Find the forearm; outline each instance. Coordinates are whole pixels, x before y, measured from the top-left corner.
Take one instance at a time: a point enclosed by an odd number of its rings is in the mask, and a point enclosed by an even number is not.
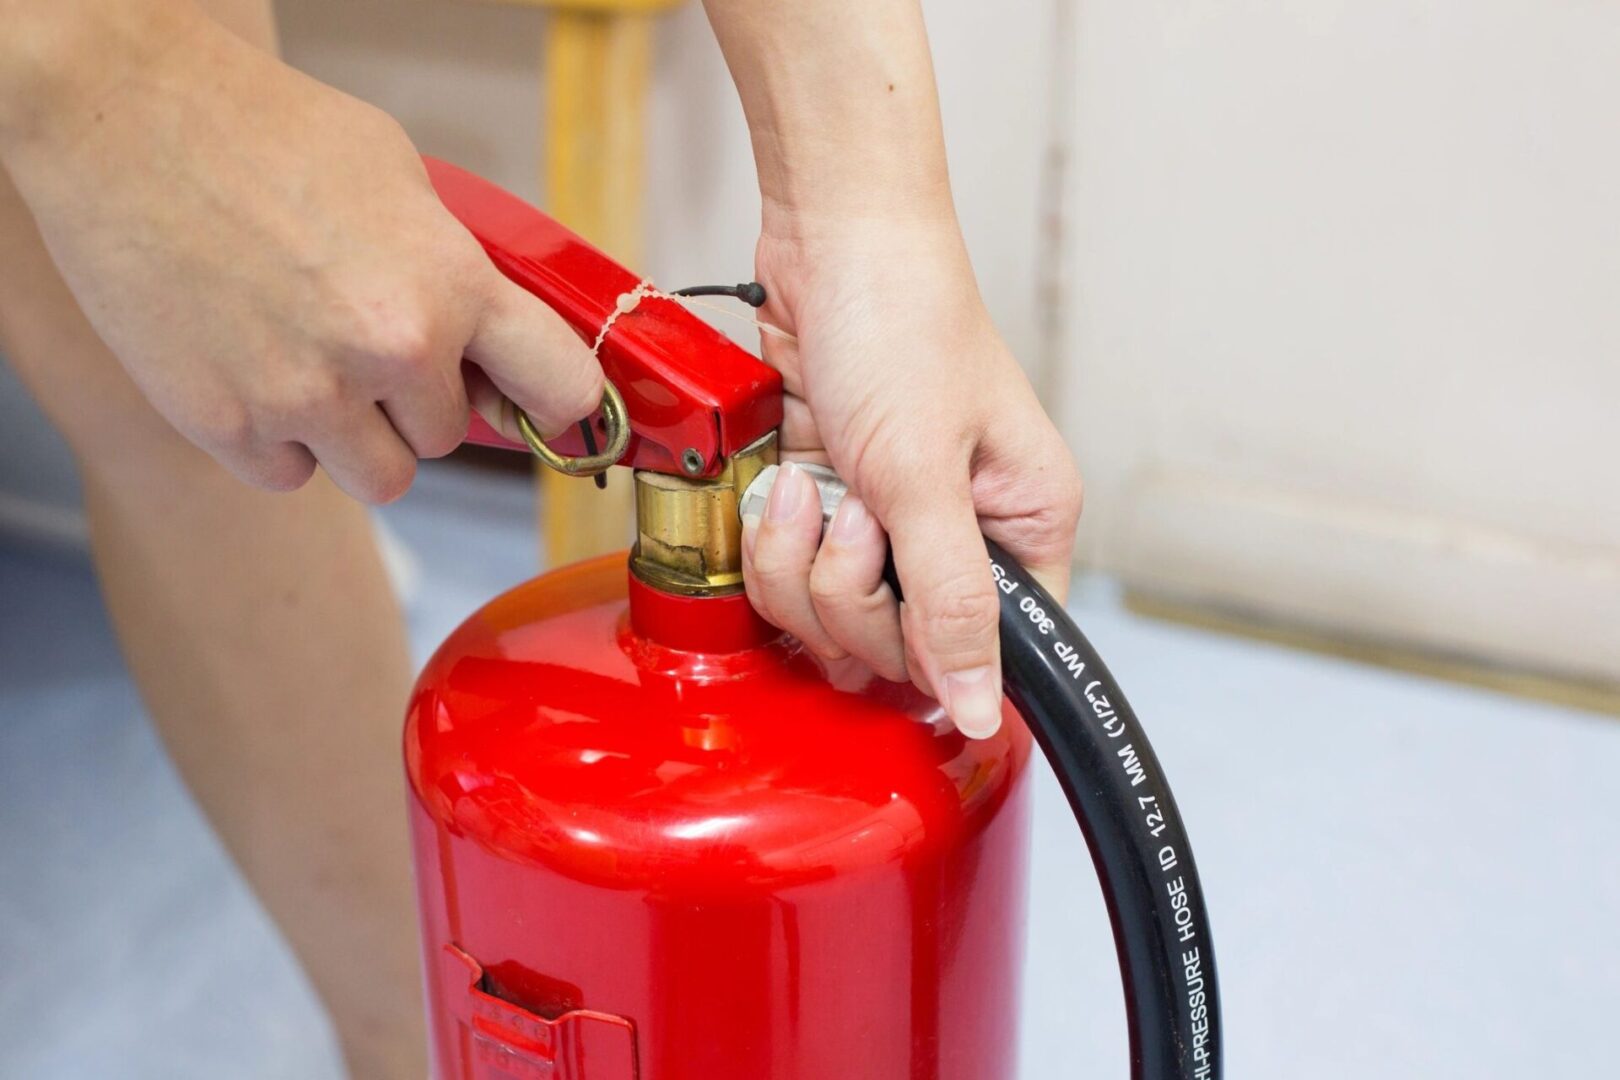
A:
[[[871,217],[949,221],[953,218],[934,75],[918,0],[705,0],[705,7],[738,88],[751,134],[767,218],[786,215],[808,226],[827,218]]]
[[[63,142],[96,121],[99,109],[126,83],[207,24],[206,16],[188,0],[0,0],[0,25],[7,27],[0,39],[0,161],[45,142]]]

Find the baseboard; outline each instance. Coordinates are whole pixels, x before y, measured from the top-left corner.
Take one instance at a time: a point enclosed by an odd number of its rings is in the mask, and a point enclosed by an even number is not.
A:
[[[1106,564],[1131,590],[1167,600],[1173,605],[1203,607],[1270,624],[1288,624],[1348,642],[1372,642],[1485,665],[1543,673],[1590,684],[1620,685],[1620,549],[1549,541],[1439,517],[1231,481],[1189,471],[1155,473],[1133,488],[1107,550]]]

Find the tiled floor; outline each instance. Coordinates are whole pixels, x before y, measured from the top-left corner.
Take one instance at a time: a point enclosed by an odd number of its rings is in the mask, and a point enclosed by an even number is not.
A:
[[[1229,1075],[1250,1080],[1613,1075],[1609,1020],[1620,979],[1620,722],[1144,620],[1123,611],[1105,586],[1090,585],[1074,609],[1147,720],[1193,833],[1217,925],[1226,1007]],[[87,567],[79,558],[0,547],[0,1077],[22,1080],[326,1080],[340,1075],[329,1032],[301,977],[166,764],[121,667]],[[1031,1079],[1126,1076],[1123,1019],[1109,937],[1091,870],[1055,784],[1043,775],[1037,794],[1035,897],[1025,998],[1024,1075]],[[531,572],[531,518],[519,490],[437,471],[387,516],[421,563],[412,638],[424,650],[479,601]]]

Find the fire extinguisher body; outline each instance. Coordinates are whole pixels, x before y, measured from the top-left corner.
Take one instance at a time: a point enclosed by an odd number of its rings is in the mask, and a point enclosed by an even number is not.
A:
[[[742,596],[688,598],[659,592],[626,573],[624,557],[607,557],[548,574],[490,602],[449,638],[422,674],[407,717],[405,747],[434,1056],[439,1080],[1008,1080],[1013,1072],[1026,876],[1030,735],[1010,707],[998,735],[982,742],[962,738],[930,699],[850,665],[825,665],[760,622]]]

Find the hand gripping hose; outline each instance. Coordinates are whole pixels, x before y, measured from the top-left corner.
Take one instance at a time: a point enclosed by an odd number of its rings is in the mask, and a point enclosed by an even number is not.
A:
[[[996,543],[986,541],[1000,600],[1000,639],[1005,693],[1024,718],[1056,774],[1088,844],[1102,886],[1120,961],[1129,1028],[1132,1077],[1136,1080],[1218,1080],[1222,1073],[1220,1016],[1215,957],[1201,884],[1181,817],[1157,759],[1126,698],[1094,649],[1055,599]],[[826,524],[848,489],[829,469],[801,465],[816,480]],[[759,513],[778,469],[771,465],[747,488],[739,507],[745,513]],[[885,574],[899,596],[899,584],[891,563]]]

